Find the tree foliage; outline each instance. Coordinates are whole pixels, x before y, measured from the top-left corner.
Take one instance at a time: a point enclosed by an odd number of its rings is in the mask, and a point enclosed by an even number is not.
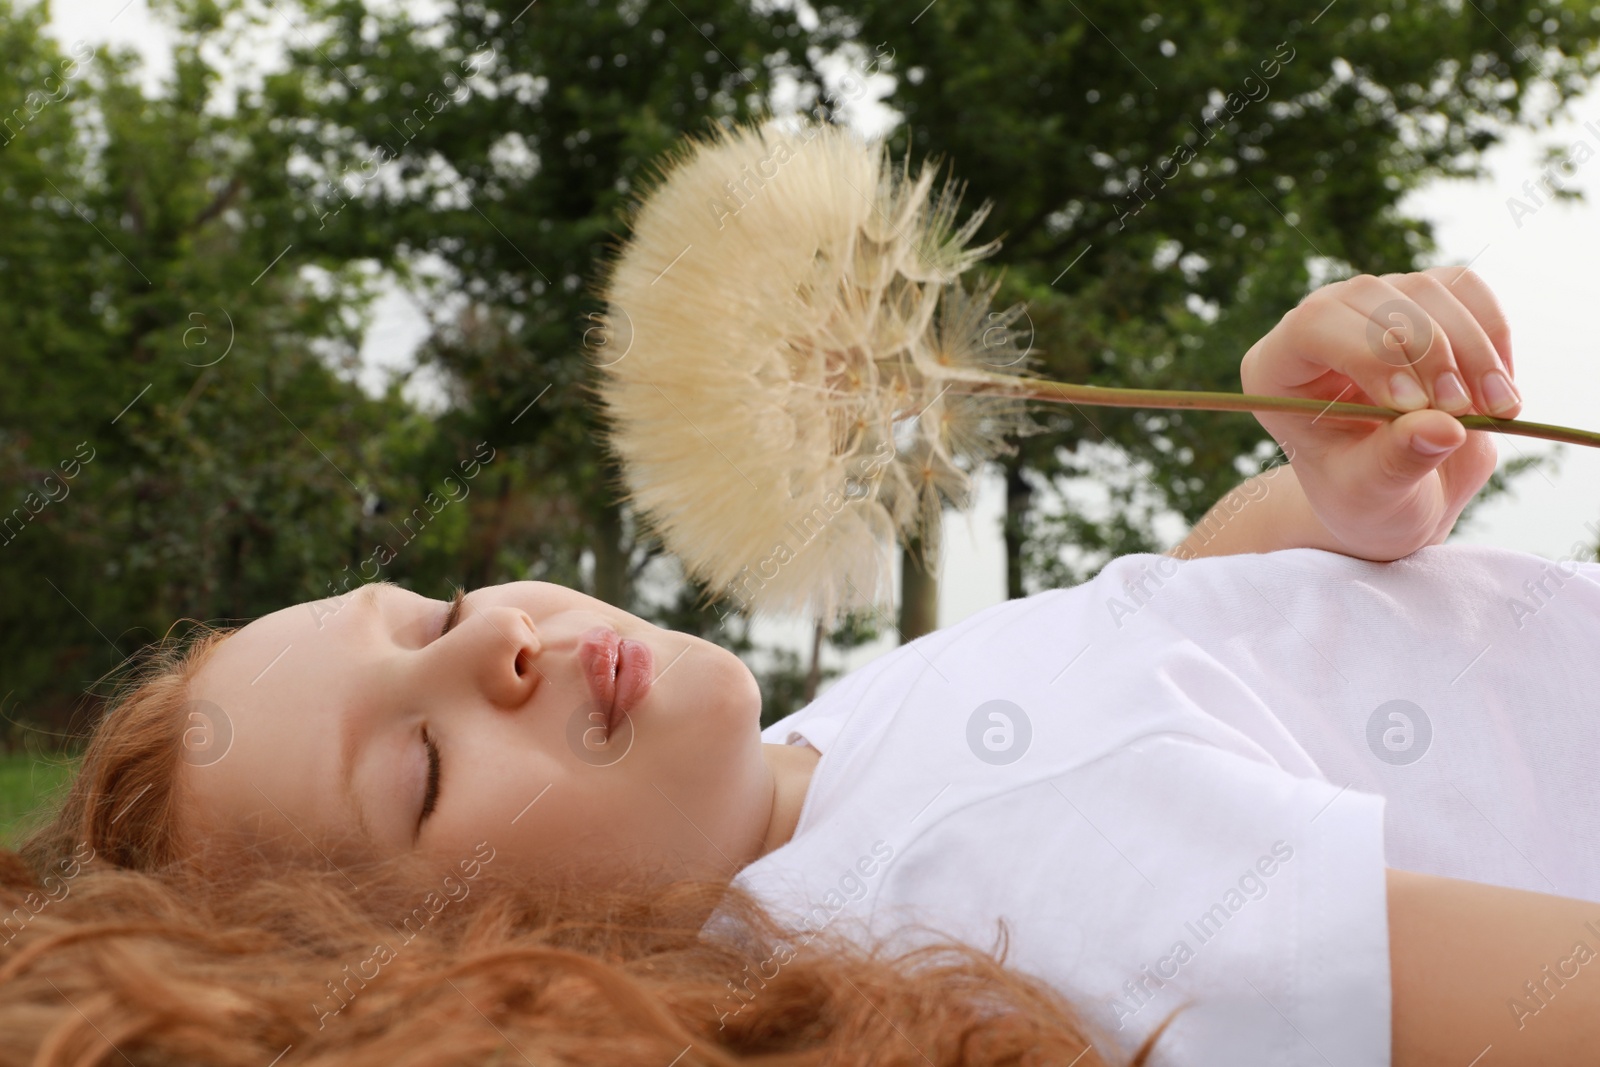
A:
[[[1446,4],[1399,0],[1345,0],[1322,7],[1284,0],[1125,4],[1106,0],[940,0],[909,21],[902,3],[865,0],[821,9],[818,46],[871,51],[898,80],[887,102],[904,116],[893,137],[896,148],[943,156],[968,186],[968,196],[996,205],[983,234],[1001,233],[1009,297],[1027,301],[1042,372],[1066,380],[1108,385],[1238,391],[1240,357],[1311,288],[1344,275],[1418,270],[1435,250],[1430,224],[1401,210],[1402,197],[1428,180],[1481,175],[1482,154],[1513,127],[1537,125],[1585,89],[1593,75],[1600,10],[1588,4],[1509,0]],[[1007,469],[1011,593],[1082,579],[1095,569],[1068,564],[1069,547],[1088,547],[1090,565],[1119,553],[1160,547],[1153,516],[1170,509],[1192,524],[1225,491],[1271,456],[1274,443],[1247,414],[1058,408],[1049,415],[1052,432],[1025,439]],[[1071,496],[1074,483],[1105,480],[1108,467],[1129,482],[1102,517],[1037,507],[1037,489]],[[1120,458],[1083,446],[1104,443]]]
[[[1433,177],[1470,174],[1508,127],[1538,123],[1593,76],[1595,12],[1572,5],[1509,0],[1447,6],[1406,0],[1342,0],[1319,13],[1279,0],[1128,6],[1094,0],[940,1],[915,16],[881,0],[817,9],[721,0],[703,2],[466,0],[375,9],[357,0],[164,0],[176,47],[172,75],[152,89],[132,53],[57,44],[44,33],[45,8],[0,3],[0,494],[0,692],[6,715],[60,722],[86,685],[177,618],[242,619],[380,577],[438,596],[451,587],[533,577],[573,585],[664,624],[713,638],[760,662],[768,722],[799,704],[809,665],[756,649],[743,619],[721,616],[633,521],[599,441],[589,386],[622,341],[596,333],[597,283],[659,158],[684,135],[764,115],[780,91],[834,119],[872,70],[895,76],[896,152],[938,153],[994,212],[978,239],[1001,235],[1006,299],[1028,302],[1027,327],[1049,374],[1098,383],[1236,390],[1240,355],[1315,283],[1352,271],[1413,270],[1433,249],[1428,225],[1399,210],[1404,194]],[[1012,593],[1081,580],[1110,554],[1160,547],[1159,517],[1192,519],[1271,453],[1255,420],[1228,414],[1054,408],[1007,466]],[[418,291],[431,321],[418,372],[374,393],[356,382],[358,348],[383,274]],[[1042,502],[1090,483],[1107,487],[1105,514]],[[854,80],[824,96],[833,54],[855,65]],[[831,642],[848,649],[884,620],[852,620]],[[1501,490],[1521,468],[1508,463],[1490,488]],[[438,404],[418,402],[421,383],[434,382]]]
[[[219,75],[189,39],[178,44],[173,75],[158,95],[145,92],[132,54],[88,50],[70,80],[51,81],[73,57],[42,34],[43,8],[18,9],[0,0],[0,99],[23,101],[29,120],[11,125],[0,155],[0,316],[7,388],[0,392],[0,439],[7,526],[0,549],[0,646],[5,698],[37,714],[62,710],[110,665],[183,615],[211,618],[263,614],[294,595],[313,596],[338,572],[362,499],[345,474],[377,482],[402,469],[419,421],[397,398],[368,398],[338,373],[359,340],[362,285],[358,270],[338,264],[314,285],[260,220],[247,162],[254,115],[210,111]],[[43,91],[57,97],[33,114],[27,101]],[[75,477],[61,464],[77,457]]]

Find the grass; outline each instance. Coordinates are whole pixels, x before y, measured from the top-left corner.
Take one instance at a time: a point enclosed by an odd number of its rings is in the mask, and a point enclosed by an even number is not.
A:
[[[50,800],[55,791],[70,778],[74,765],[61,756],[17,752],[0,757],[0,845],[14,848],[23,831],[29,828],[27,817],[42,804]]]

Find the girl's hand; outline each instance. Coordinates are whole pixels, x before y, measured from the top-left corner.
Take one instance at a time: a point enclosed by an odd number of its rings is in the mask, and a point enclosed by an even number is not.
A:
[[[1328,532],[1353,556],[1386,562],[1445,540],[1468,501],[1481,489],[1496,467],[1498,453],[1489,431],[1468,431],[1452,416],[1474,412],[1512,419],[1521,408],[1514,386],[1509,328],[1502,309],[1484,281],[1465,267],[1441,267],[1410,274],[1363,275],[1325,286],[1309,295],[1246,353],[1240,365],[1244,392],[1370,404],[1408,412],[1386,422],[1365,422],[1258,411],[1255,417],[1285,449],[1311,508]]]

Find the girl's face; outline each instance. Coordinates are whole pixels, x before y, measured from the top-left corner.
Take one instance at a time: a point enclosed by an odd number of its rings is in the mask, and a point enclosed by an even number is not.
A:
[[[186,798],[181,821],[192,832],[243,831],[248,840],[310,856],[381,855],[417,849],[454,865],[488,842],[496,861],[529,876],[593,882],[643,872],[669,877],[726,878],[759,855],[773,808],[774,779],[761,753],[758,686],[747,667],[732,652],[699,638],[663,629],[589,596],[546,582],[519,582],[473,590],[456,607],[384,583],[281,610],[248,625],[216,646],[191,683],[190,729],[206,746],[186,747],[178,785]],[[605,631],[622,638],[621,673],[650,660],[652,681],[634,707],[608,730],[605,680],[590,682],[590,673],[607,674]],[[438,754],[437,790],[430,804],[430,743]]]

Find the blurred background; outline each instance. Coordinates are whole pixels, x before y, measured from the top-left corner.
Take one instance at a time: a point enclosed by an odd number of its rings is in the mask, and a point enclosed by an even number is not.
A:
[[[803,0],[273,0],[0,0],[0,833],[61,780],[119,662],[181,620],[238,621],[382,577],[430,595],[525,577],[562,583],[738,651],[761,679],[766,723],[798,708],[838,675],[910,637],[1005,599],[1087,580],[1113,555],[1166,549],[1228,489],[1273,460],[1273,444],[1250,415],[1050,407],[1014,455],[984,471],[973,511],[948,514],[936,568],[902,567],[900,615],[854,616],[825,632],[808,619],[722,619],[622,502],[594,414],[596,288],[662,155],[684,135],[771,115],[800,115],[888,136],[895,154],[940,158],[967,187],[964,209],[995,205],[976,242],[1002,237],[1000,306],[1020,301],[1043,374],[1093,384],[1239,391],[1239,357],[1312,287],[1351,274],[1470,262],[1510,312],[1525,419],[1600,429],[1594,309],[1600,217],[1584,194],[1600,167],[1600,97],[1592,92],[1600,6],[1527,0],[1060,0],[812,5]],[[1557,557],[1596,556],[1600,461],[1594,451],[1501,436],[1501,467],[1453,536]]]

